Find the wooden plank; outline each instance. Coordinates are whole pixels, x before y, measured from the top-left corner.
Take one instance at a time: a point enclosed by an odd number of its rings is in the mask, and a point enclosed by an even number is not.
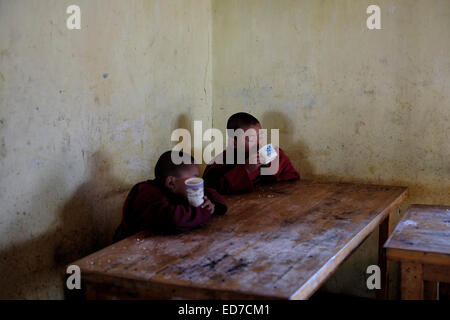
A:
[[[214,217],[205,227],[188,233],[170,236],[154,236],[144,233],[133,236],[76,262],[82,269],[83,278],[99,285],[103,284],[119,288],[139,283],[135,288],[142,291],[140,297],[150,294],[148,288],[176,288],[184,298],[197,297],[199,291],[207,292],[203,297],[212,296],[214,291],[221,297],[245,296],[290,299],[308,299],[349,255],[370,235],[395,207],[403,201],[407,194],[407,188],[396,187],[301,181],[259,187],[254,193],[227,197],[229,208],[227,215]]]
[[[247,293],[241,293],[235,290],[219,289],[206,287],[193,289],[188,283],[182,285],[169,282],[151,282],[139,279],[120,278],[112,277],[104,274],[96,275],[90,274],[85,276],[85,280],[90,288],[90,298],[94,300],[171,300],[190,299],[197,300],[205,300],[209,299],[218,300],[229,300],[233,299],[240,300],[276,300],[281,299],[277,296],[261,295],[251,295]]]
[[[424,284],[424,299],[427,300],[439,300],[439,284],[438,282],[430,281],[426,281],[425,279]]]
[[[433,264],[437,265],[450,266],[450,255],[446,254],[441,254],[429,252],[412,251],[408,250],[395,249],[387,248],[387,257],[389,260],[400,261],[404,261],[419,262],[425,264]]]
[[[439,282],[450,283],[450,267],[448,266],[432,265],[425,264],[423,267],[423,274],[424,280],[435,282]]]
[[[388,259],[393,260],[401,261],[402,267],[402,297],[406,299],[437,299],[439,296],[439,282],[446,282],[450,281],[450,207],[446,206],[413,205],[406,212],[385,245]]]
[[[301,287],[298,290],[295,294],[290,297],[291,300],[305,300],[312,296],[320,287],[334,272],[358,247],[373,231],[386,217],[382,214],[379,219],[374,220],[369,224],[356,236],[347,243],[338,254],[337,254],[325,264],[321,270],[320,270]]]
[[[385,246],[387,248],[421,252],[433,253],[445,255],[450,255],[450,207],[446,206],[414,205],[409,208],[396,227],[392,235],[387,242]]]
[[[423,300],[424,296],[424,286],[423,275],[422,264],[418,263],[408,262],[401,262],[401,294],[402,300]]]

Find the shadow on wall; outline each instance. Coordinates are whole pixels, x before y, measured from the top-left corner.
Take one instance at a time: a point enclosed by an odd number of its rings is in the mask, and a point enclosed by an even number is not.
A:
[[[294,166],[299,172],[302,179],[313,179],[314,175],[313,167],[308,160],[306,155],[307,153],[307,148],[300,140],[293,136],[294,126],[287,116],[280,112],[276,111],[271,111],[263,114],[262,123],[263,128],[267,129],[270,138],[270,129],[279,129],[280,146],[283,151],[285,151]]]
[[[124,199],[131,186],[126,186],[111,174],[111,166],[109,162],[110,157],[102,152],[98,151],[91,156],[89,161],[90,175],[89,180],[81,185],[74,194],[70,200],[66,202],[61,211],[61,223],[58,229],[60,233],[61,240],[59,244],[55,249],[55,261],[65,264],[75,260],[110,244],[115,230],[119,223],[121,218],[121,210]]]
[[[178,116],[175,122],[175,126],[173,129],[173,130],[178,129],[185,129],[192,133],[190,134],[193,135],[193,130],[192,126],[193,124],[192,120],[190,116],[186,114],[182,114]]]
[[[189,131],[191,135],[191,147],[190,154],[194,156],[194,143],[193,138],[194,140],[193,122],[192,118],[188,115],[186,114],[182,114],[177,117],[177,118],[175,122],[175,126],[172,130],[179,129],[185,129]],[[200,174],[201,175],[206,167],[207,163],[204,163],[204,159],[195,159],[200,161],[201,160],[201,164],[199,164],[199,168]],[[203,131],[204,131],[210,128],[205,126],[205,124],[203,124]],[[173,147],[177,144],[182,141],[173,143]]]
[[[191,150],[184,150],[186,151],[193,155],[193,134],[194,134],[192,125],[193,125],[192,119],[191,119],[189,115],[185,114],[181,114],[176,118],[174,126],[171,133],[170,134],[174,131],[178,129],[184,129],[189,131],[191,135]],[[178,141],[171,142],[170,148],[168,148],[159,152],[161,153],[157,155],[158,158],[163,153],[171,149],[182,141],[180,137],[180,140]],[[171,138],[169,135],[168,140],[169,142]]]
[[[101,150],[90,156],[88,163],[90,174],[89,180],[81,185],[70,199],[63,205],[57,222],[46,233],[24,242],[13,244],[8,248],[0,252],[0,299],[45,299],[62,298],[65,272],[64,267],[68,264],[106,246],[111,242],[113,233],[120,221],[122,205],[129,188],[111,174],[111,168],[109,162],[110,157]]]

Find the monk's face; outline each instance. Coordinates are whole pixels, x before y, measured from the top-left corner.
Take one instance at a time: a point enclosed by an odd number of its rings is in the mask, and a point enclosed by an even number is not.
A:
[[[197,165],[193,164],[187,166],[181,170],[180,171],[176,177],[170,176],[166,181],[166,187],[171,191],[176,194],[181,195],[187,198],[187,194],[185,185],[185,181],[190,178],[199,177],[199,170]]]
[[[244,134],[234,138],[234,146],[235,148],[244,147],[246,154],[247,155],[248,155],[250,150],[258,150],[259,148],[261,137],[262,132],[261,129],[262,129],[260,124],[256,124],[258,125],[253,125],[248,127],[244,129]]]

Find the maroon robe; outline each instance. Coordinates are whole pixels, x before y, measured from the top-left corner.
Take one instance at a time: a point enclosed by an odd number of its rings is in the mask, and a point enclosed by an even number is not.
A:
[[[212,216],[209,211],[205,208],[191,206],[185,197],[170,192],[163,187],[157,184],[155,180],[148,181],[139,183],[132,188],[124,204],[122,221],[115,233],[114,238],[114,242],[118,241],[141,231],[148,231],[152,233],[171,233],[185,231],[196,228],[206,223]],[[209,188],[205,188],[205,194],[215,206],[214,214],[224,214],[227,209],[226,205],[222,196],[213,189]]]
[[[251,173],[248,173],[243,164],[226,164],[226,151],[217,157],[223,159],[223,164],[211,163],[206,168],[203,177],[205,181],[205,185],[215,189],[222,194],[243,193],[253,191],[254,185],[262,183],[273,183],[283,181],[300,180],[300,175],[297,170],[293,167],[287,155],[279,148],[279,169],[275,175],[260,175],[260,168]]]

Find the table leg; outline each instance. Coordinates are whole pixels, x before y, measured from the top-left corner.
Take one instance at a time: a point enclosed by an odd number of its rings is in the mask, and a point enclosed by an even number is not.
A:
[[[419,263],[409,262],[401,262],[401,296],[402,300],[423,300],[424,296],[423,266]]]
[[[387,300],[389,296],[389,263],[386,257],[386,249],[383,247],[388,238],[390,234],[390,228],[391,212],[389,214],[381,224],[380,223],[379,230],[378,257],[378,264],[380,268],[381,274],[381,289],[376,291],[377,299]]]
[[[450,301],[450,283],[440,282],[439,285],[439,299],[441,299],[444,301]]]
[[[427,300],[439,300],[439,283],[434,281],[424,281],[424,299]]]

